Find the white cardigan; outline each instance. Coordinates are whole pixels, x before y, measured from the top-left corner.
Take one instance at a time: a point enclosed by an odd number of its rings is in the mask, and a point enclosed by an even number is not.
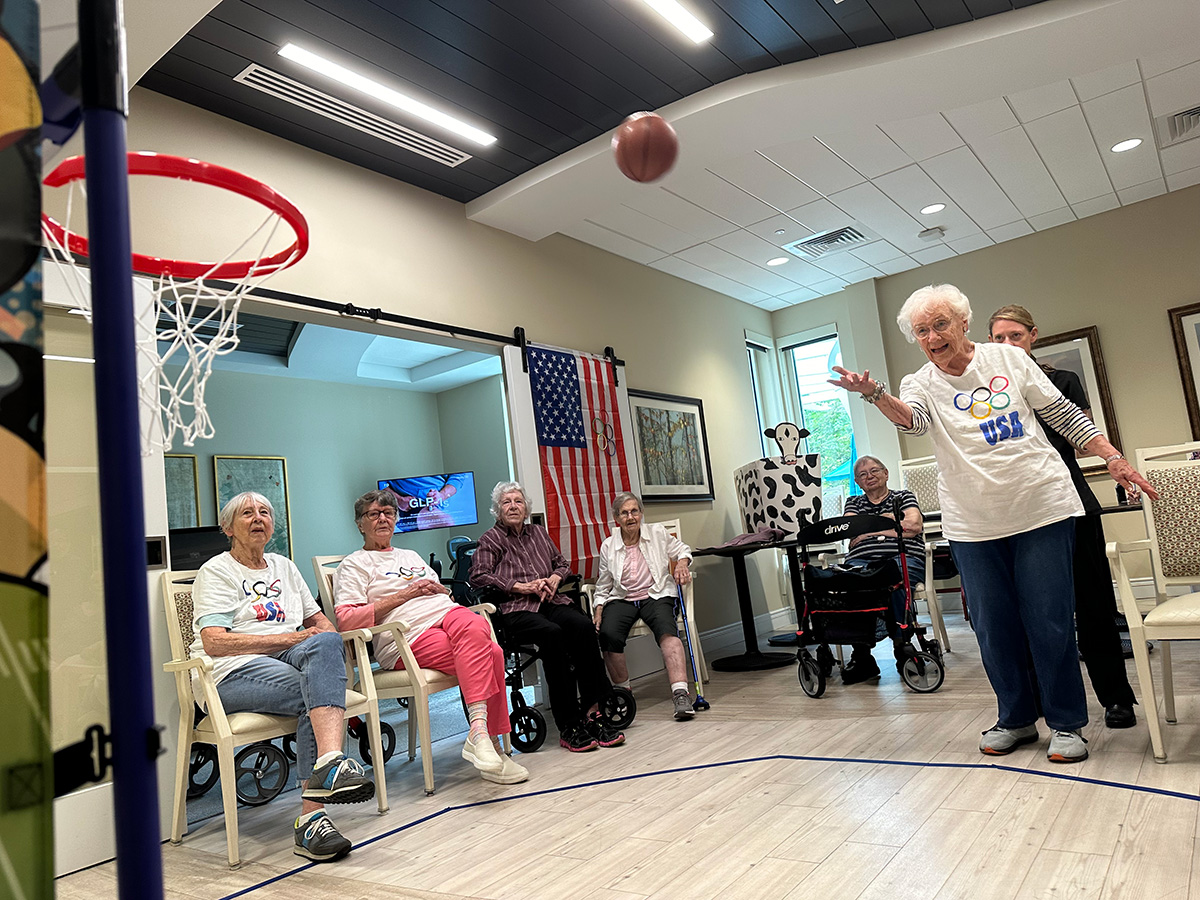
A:
[[[644,524],[640,532],[640,547],[649,567],[653,580],[650,595],[657,598],[670,597],[676,592],[670,564],[670,560],[692,559],[690,548],[680,540],[669,533],[664,526],[656,523]],[[592,608],[599,608],[612,599],[625,599],[627,591],[621,581],[626,555],[626,548],[619,527],[600,546],[600,567]]]

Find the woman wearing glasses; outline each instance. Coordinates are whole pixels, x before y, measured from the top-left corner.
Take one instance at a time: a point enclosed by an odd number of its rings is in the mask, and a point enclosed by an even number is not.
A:
[[[364,538],[364,548],[348,555],[338,567],[335,579],[335,606],[340,630],[364,628],[388,622],[400,622],[409,627],[406,636],[419,666],[453,674],[458,678],[467,707],[470,730],[461,755],[475,766],[485,780],[509,785],[527,780],[528,771],[501,752],[499,736],[510,732],[505,680],[503,652],[493,639],[486,619],[452,601],[447,589],[416,552],[390,546],[398,513],[397,498],[390,490],[367,492],[355,502],[355,521]],[[374,637],[375,656],[382,668],[401,669],[405,666],[390,632],[384,631]]]
[[[972,312],[967,298],[952,284],[919,288],[902,305],[897,321],[904,336],[918,343],[930,362],[902,380],[898,398],[888,393],[884,382],[836,366],[834,384],[860,394],[906,434],[931,436],[938,465],[943,528],[961,576],[984,665],[998,702],[998,723],[983,734],[979,747],[984,754],[1000,755],[1037,740],[1037,705],[1028,672],[1026,645],[1033,655],[1043,716],[1051,732],[1047,759],[1065,763],[1084,761],[1089,753],[1080,731],[1087,723],[1087,709],[1074,632],[1072,562],[1075,518],[1085,512],[1065,466],[1047,438],[1039,418],[1080,449],[1104,458],[1111,476],[1127,488],[1135,484],[1153,498],[1155,492],[1082,412],[1056,389],[1032,358],[1015,346],[972,342],[968,335]]]

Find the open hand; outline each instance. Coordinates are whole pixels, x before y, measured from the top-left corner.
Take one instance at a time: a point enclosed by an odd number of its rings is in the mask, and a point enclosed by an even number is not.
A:
[[[850,392],[866,395],[871,394],[876,390],[877,383],[870,378],[869,370],[865,370],[861,375],[840,366],[833,366],[832,371],[840,375],[839,379],[827,379],[828,383],[842,388]]]

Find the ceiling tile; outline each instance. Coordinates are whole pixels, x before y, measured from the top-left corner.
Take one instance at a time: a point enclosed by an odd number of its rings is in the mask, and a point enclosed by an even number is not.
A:
[[[809,300],[815,299],[821,295],[811,289],[805,288],[801,288],[779,295],[778,299],[782,300],[791,305]]]
[[[1029,217],[1028,222],[1035,230],[1040,231],[1046,230],[1076,219],[1076,215],[1070,207],[1066,207]]]
[[[1080,107],[1076,106],[1039,119],[1024,126],[1031,140],[1066,200],[1072,204],[1108,193],[1113,189]]]
[[[788,215],[810,229],[815,234],[847,226],[853,224],[854,220],[853,216],[840,209],[827,199],[822,199],[787,211]]]
[[[995,242],[986,234],[982,232],[959,239],[946,241],[947,245],[951,247],[957,254],[962,255],[988,246],[992,246]]]
[[[863,268],[864,264],[862,260],[844,251],[839,251],[813,261],[813,264],[828,273],[840,277],[844,277],[850,272]]]
[[[1146,89],[1153,116],[1170,115],[1183,110],[1194,108],[1200,101],[1200,61],[1187,65],[1146,80]]]
[[[1122,205],[1129,205],[1165,193],[1167,189],[1163,178],[1160,177],[1144,184],[1134,186],[1116,191]]]
[[[563,229],[562,233],[577,240],[645,265],[665,256],[664,252],[589,222],[584,221]]]
[[[869,178],[903,167],[913,162],[891,139],[875,126],[864,126],[854,130],[828,135],[818,135],[819,140],[858,171]]]
[[[1165,174],[1174,174],[1200,165],[1200,140],[1194,139],[1169,147],[1165,148],[1161,151],[1162,164]]]
[[[1169,190],[1175,191],[1183,189],[1200,183],[1200,167],[1196,167],[1185,171],[1167,176],[1166,180]]]
[[[694,235],[688,234],[628,207],[618,205],[601,211],[597,214],[588,216],[587,221],[664,251],[664,255],[673,253],[700,242]]]
[[[980,228],[953,203],[951,198],[916,164],[876,178],[873,182],[898,205],[907,212],[924,228],[941,226],[956,237],[978,232]],[[947,203],[946,208],[938,213],[923,216],[919,210],[935,202]]]
[[[754,305],[767,311],[774,311],[785,308],[791,304],[779,298],[770,298],[756,303]]]
[[[716,174],[779,210],[785,210],[820,198],[817,193],[786,170],[758,153],[752,153],[726,162],[710,169]]]
[[[986,138],[972,145],[977,156],[1022,215],[1031,216],[1062,207],[1066,202],[1023,128],[1018,127]]]
[[[792,289],[793,283],[773,274],[764,267],[757,266],[711,244],[700,244],[677,253],[675,257],[702,267],[735,281],[747,285],[771,295]]]
[[[1184,46],[1151,54],[1138,60],[1143,79],[1149,79],[1196,61],[1199,54],[1194,46]]]
[[[920,161],[950,150],[962,145],[963,141],[958,134],[940,114],[933,114],[884,124],[879,127],[913,160]]]
[[[1138,185],[1162,176],[1151,123],[1141,82],[1134,86],[1126,87],[1086,102],[1083,106],[1084,114],[1113,187],[1118,189]],[[1118,153],[1111,152],[1111,147],[1120,141],[1135,137],[1144,140],[1141,145],[1129,151]]]
[[[1136,61],[1129,61],[1111,67],[1071,79],[1071,83],[1079,100],[1084,102],[1127,86],[1141,84],[1141,76]]]
[[[1033,232],[1032,227],[1024,220],[1012,223],[988,230],[988,236],[998,243],[1009,240],[1029,234]]]
[[[1072,208],[1076,215],[1080,219],[1119,207],[1120,203],[1116,195],[1111,192],[1101,196],[1077,203],[1072,204]]]
[[[971,144],[997,133],[1016,127],[1019,123],[1011,108],[1003,98],[997,98],[947,112],[944,115],[964,141]]]
[[[738,226],[660,187],[654,190],[639,191],[630,199],[623,201],[626,205],[658,220],[695,236],[700,240],[706,240],[736,230]]]
[[[922,265],[927,265],[956,255],[954,250],[944,244],[939,244],[911,253],[911,257],[916,260]]]
[[[908,256],[903,256],[897,259],[890,260],[876,264],[876,268],[888,275],[893,275],[919,267],[920,263]]]
[[[768,260],[782,255],[787,256],[779,247],[745,230],[741,230],[715,239],[710,243],[755,265],[765,265]]]
[[[894,244],[904,249],[906,241],[911,241],[923,226],[896,204],[872,183],[864,183],[833,195],[830,199],[849,215]]]
[[[819,296],[825,296],[842,290],[848,283],[842,279],[838,278],[820,282],[811,286],[812,290],[818,293]]]
[[[1076,105],[1078,101],[1069,81],[1061,81],[1009,95],[1006,98],[1020,121],[1026,123]]]
[[[651,267],[683,279],[706,287],[729,296],[751,303],[767,299],[770,295],[721,276],[704,268],[675,257],[667,257],[648,264]]]
[[[963,147],[923,162],[922,167],[925,171],[979,227],[988,230],[1021,219],[1021,214],[969,148]]]
[[[798,222],[784,213],[773,217],[751,225],[746,230],[781,248],[784,244],[808,237],[815,233],[812,229]],[[776,234],[775,231],[783,231],[783,234]]]
[[[681,173],[673,176],[669,192],[698,205],[713,214],[744,227],[771,217],[779,213],[775,209],[706,170],[685,175]]]
[[[849,252],[865,263],[872,265],[888,260],[898,258],[904,254],[887,241],[879,240],[863,246],[853,248]]]
[[[771,147],[760,152],[823,195],[827,195],[862,182],[864,177],[815,138],[810,137],[802,140]]]
[[[829,273],[804,260],[794,256],[787,264],[777,267],[773,271],[781,277],[801,286],[808,286],[828,279]]]
[[[849,284],[855,284],[875,278],[884,276],[880,270],[869,266],[847,273],[843,276]]]

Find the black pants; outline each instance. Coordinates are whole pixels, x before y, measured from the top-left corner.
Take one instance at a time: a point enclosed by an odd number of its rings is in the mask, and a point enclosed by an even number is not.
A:
[[[1119,636],[1114,619],[1117,609],[1105,547],[1101,518],[1098,514],[1075,517],[1076,535],[1073,562],[1078,646],[1095,693],[1101,704],[1106,707],[1116,704],[1132,705],[1137,702],[1128,679]]]
[[[503,615],[501,621],[507,642],[514,644],[537,644],[546,678],[550,704],[555,723],[561,732],[579,723],[585,711],[605,697],[611,689],[600,653],[596,630],[592,620],[574,606],[543,603],[538,611],[520,611]]]

